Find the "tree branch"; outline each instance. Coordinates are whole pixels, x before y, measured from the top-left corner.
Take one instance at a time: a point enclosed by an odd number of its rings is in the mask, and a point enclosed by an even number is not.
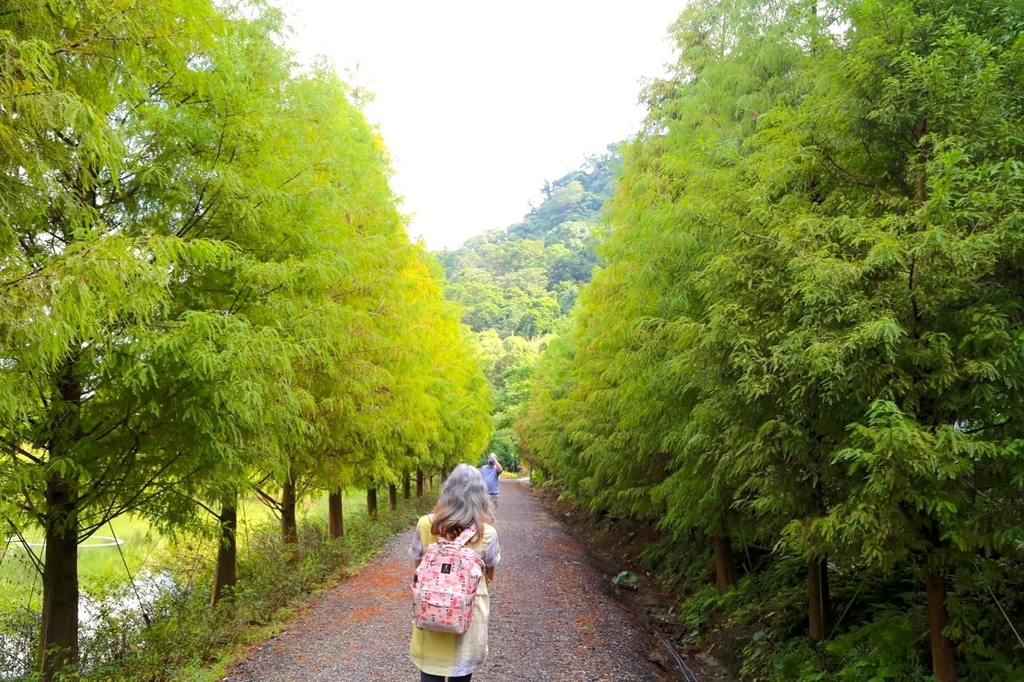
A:
[[[18,445],[6,440],[2,440],[0,443],[9,448],[8,452],[16,461],[19,454],[30,460],[35,464],[40,466],[44,466],[46,462],[41,458],[35,455]]]
[[[255,493],[265,504],[276,512],[280,512],[282,506],[280,502],[266,493],[260,488],[258,486],[253,488]]]
[[[43,563],[36,555],[13,520],[7,519],[9,525],[14,533],[14,534],[25,549],[29,557],[31,562],[41,577],[43,573]]]

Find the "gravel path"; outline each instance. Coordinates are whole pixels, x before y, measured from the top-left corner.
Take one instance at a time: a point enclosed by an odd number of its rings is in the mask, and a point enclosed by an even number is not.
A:
[[[587,551],[536,500],[528,487],[504,479],[496,524],[503,556],[491,587],[490,655],[473,678],[482,682],[540,681],[640,682],[676,679],[647,660],[647,653],[658,646],[639,626],[635,617],[612,594],[606,578],[593,567]],[[406,553],[411,540],[412,529],[390,540],[377,561],[336,588],[312,600],[281,634],[252,648],[246,657],[232,666],[225,682],[334,682],[353,680],[413,682],[419,674],[407,656],[411,622],[408,586],[413,567]]]

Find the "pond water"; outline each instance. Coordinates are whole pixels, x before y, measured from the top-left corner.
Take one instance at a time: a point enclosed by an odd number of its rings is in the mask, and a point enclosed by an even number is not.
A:
[[[144,518],[125,516],[115,520],[79,547],[80,601],[79,605],[80,641],[84,649],[90,641],[105,624],[116,622],[121,626],[145,628],[145,619],[160,596],[177,587],[174,577],[158,568],[167,565],[167,554],[176,551],[169,540],[158,534]],[[33,643],[38,635],[42,596],[41,576],[32,557],[42,560],[43,539],[39,533],[25,533],[24,539],[0,536],[0,682],[30,673]],[[249,500],[240,511],[240,550],[247,544],[249,530],[270,520],[272,512],[254,500]],[[306,500],[302,507],[303,515],[326,516],[326,495],[323,499]],[[191,552],[202,545],[201,554],[215,555],[214,540],[184,539]],[[364,499],[345,499],[346,513],[362,513]],[[97,646],[113,657],[118,652],[108,651],[110,643]]]
[[[173,588],[174,583],[170,576],[153,570],[149,565],[166,542],[143,518],[122,517],[80,545],[78,567],[81,592],[79,607],[80,639],[87,642],[104,620],[117,619],[122,621],[137,618],[142,625],[141,613],[165,590]],[[0,590],[0,606],[3,610],[0,626],[0,680],[30,673],[32,644],[37,636],[42,584],[37,562],[41,561],[44,544],[39,533],[28,533],[21,537],[0,538]]]
[[[140,572],[167,541],[154,531],[144,519],[126,516],[118,519],[80,545],[78,568],[81,588],[86,592],[95,585],[128,580]],[[41,599],[41,578],[31,555],[41,560],[43,548],[42,536],[38,533],[25,533],[23,538],[9,537],[0,549],[0,598],[6,602],[37,607]]]

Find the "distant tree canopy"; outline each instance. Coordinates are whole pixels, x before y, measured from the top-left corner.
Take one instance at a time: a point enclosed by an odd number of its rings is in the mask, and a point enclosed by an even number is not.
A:
[[[464,321],[475,331],[494,330],[501,337],[517,336],[532,339],[551,333],[558,319],[565,316],[574,305],[579,287],[589,281],[597,260],[595,247],[599,241],[599,222],[602,205],[613,191],[617,153],[614,145],[603,155],[590,158],[584,166],[543,187],[544,200],[530,211],[522,221],[502,230],[493,230],[469,240],[460,249],[439,251],[436,255],[443,266],[448,284],[445,297],[460,303],[464,310]]]
[[[467,241],[461,248],[435,253],[448,281],[445,297],[462,305],[463,321],[476,333],[494,400],[494,431],[487,450],[496,452],[507,469],[518,471],[520,458],[515,431],[525,400],[534,363],[546,339],[559,327],[575,304],[579,288],[590,280],[597,261],[596,248],[601,239],[602,207],[614,190],[619,147],[612,145],[604,155],[590,157],[581,168],[543,186],[544,199],[519,222],[503,230],[493,230]]]

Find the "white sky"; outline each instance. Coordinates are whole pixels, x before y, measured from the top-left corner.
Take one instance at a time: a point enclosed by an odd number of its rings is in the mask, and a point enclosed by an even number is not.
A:
[[[428,248],[457,247],[468,238],[492,228],[504,228],[518,221],[540,198],[540,186],[581,165],[585,157],[637,132],[645,111],[637,102],[642,78],[661,77],[673,54],[666,30],[683,9],[684,0],[504,0],[281,0],[295,33],[290,44],[305,59],[317,54],[329,57],[341,73],[358,65],[358,77],[347,79],[376,93],[366,113],[380,128],[394,165],[393,189],[403,197],[402,209],[410,218],[409,235],[424,238]]]

